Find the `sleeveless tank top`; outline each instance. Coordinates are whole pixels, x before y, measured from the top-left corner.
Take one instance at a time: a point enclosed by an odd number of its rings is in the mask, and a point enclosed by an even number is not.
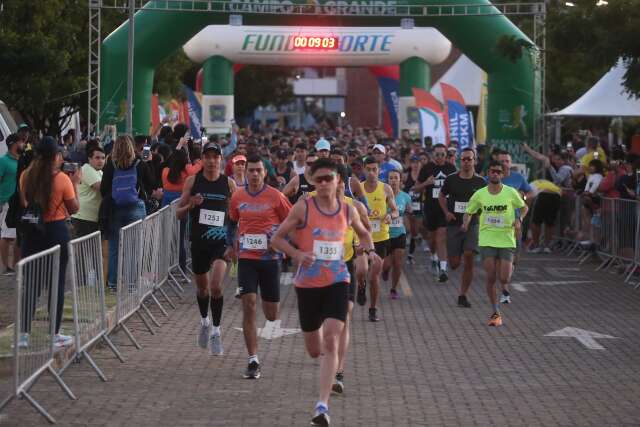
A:
[[[316,288],[329,286],[336,283],[346,283],[350,282],[350,276],[343,257],[345,236],[349,221],[348,217],[349,213],[347,203],[338,200],[338,209],[332,213],[327,213],[320,211],[315,196],[305,199],[306,209],[306,220],[304,225],[296,230],[295,241],[301,251],[315,253],[316,261],[309,267],[299,266],[294,281],[295,287],[306,288]]]
[[[227,176],[220,174],[219,178],[215,181],[209,181],[204,177],[203,172],[199,172],[196,176],[191,195],[201,194],[204,200],[202,204],[191,210],[191,239],[200,241],[211,242],[224,242],[226,238],[226,228],[228,221],[228,208],[230,196],[229,179]]]
[[[294,203],[302,197],[311,192],[315,190],[315,186],[310,183],[306,180],[305,173],[298,175],[299,179],[299,187],[297,192],[293,198],[292,203]]]
[[[350,261],[353,257],[355,253],[354,246],[358,245],[358,239],[352,227],[350,225],[345,233],[344,241],[343,258],[345,262]],[[353,206],[353,198],[346,195],[342,197],[346,204]],[[316,192],[314,191],[308,194],[311,196],[315,196]]]
[[[384,190],[384,183],[378,180],[376,188],[373,192],[367,192],[366,187],[364,187],[364,192],[368,203],[369,211],[369,217],[372,229],[372,237],[374,242],[381,242],[389,239],[389,224],[384,223],[384,219],[387,214],[387,207],[386,196]]]

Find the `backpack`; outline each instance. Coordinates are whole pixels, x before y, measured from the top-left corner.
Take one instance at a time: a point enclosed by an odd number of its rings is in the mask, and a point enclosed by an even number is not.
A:
[[[114,165],[114,173],[112,183],[112,191],[111,193],[113,201],[116,206],[130,206],[135,204],[139,201],[137,185],[137,166],[140,160],[136,160],[133,165],[128,169],[119,169]]]

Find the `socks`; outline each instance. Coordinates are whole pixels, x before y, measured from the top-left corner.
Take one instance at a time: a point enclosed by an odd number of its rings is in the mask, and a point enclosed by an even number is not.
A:
[[[223,297],[221,296],[218,298],[210,297],[210,304],[212,316],[212,320],[213,326],[219,327],[220,326],[223,304]]]
[[[250,355],[248,359],[248,363],[250,363],[255,362],[259,364],[259,360],[257,355]]]
[[[202,326],[209,326],[209,323],[210,321],[208,317],[209,316],[202,318],[201,321]]]
[[[197,296],[197,300],[199,308],[200,313],[202,318],[208,318],[209,295],[202,297],[198,295]]]
[[[439,259],[437,255],[438,254],[432,254],[431,258],[432,262],[438,262],[439,260]]]
[[[212,326],[211,331],[211,336],[217,336],[221,335],[220,326]]]
[[[315,408],[316,414],[327,413],[328,411],[328,407],[327,403],[320,401],[318,401]]]
[[[447,261],[440,261],[440,270],[443,271],[447,271]]]

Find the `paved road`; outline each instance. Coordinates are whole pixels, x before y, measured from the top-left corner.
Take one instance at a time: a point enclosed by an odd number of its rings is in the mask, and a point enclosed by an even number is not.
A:
[[[591,265],[581,271],[573,260],[547,255],[525,257],[514,278],[513,304],[504,308],[505,326],[497,329],[484,326],[491,310],[484,294],[483,275],[478,273],[470,299],[474,307],[466,310],[455,306],[458,272],[447,285],[434,283],[422,264],[406,268],[408,290],[398,302],[383,298],[381,311],[382,321],[374,325],[366,320],[366,309],[356,307],[351,351],[346,372],[346,395],[332,398],[330,405],[334,425],[354,426],[455,425],[591,425],[640,425],[640,408],[636,402],[640,392],[640,295],[611,273],[594,273]],[[247,358],[241,332],[233,328],[241,326],[240,307],[229,286],[225,294],[226,303],[223,320],[224,357],[212,357],[195,346],[198,315],[192,292],[166,320],[156,336],[151,336],[133,321],[134,332],[144,347],[142,352],[125,345],[124,335],[116,336],[128,363],[120,364],[103,348],[93,352],[111,381],[102,384],[84,364],[65,372],[65,379],[80,399],[74,403],[66,399],[48,377],[34,387],[34,394],[63,425],[122,426],[225,426],[248,425],[307,426],[315,399],[317,364],[305,355],[300,333],[271,340],[261,339],[259,353],[263,366],[263,377],[256,382],[241,379]],[[0,425],[23,426],[45,425],[45,421],[23,401],[14,402],[0,419]],[[282,328],[298,328],[295,294],[290,286],[283,286]],[[545,335],[568,327],[577,328],[616,337],[612,339],[577,338]]]

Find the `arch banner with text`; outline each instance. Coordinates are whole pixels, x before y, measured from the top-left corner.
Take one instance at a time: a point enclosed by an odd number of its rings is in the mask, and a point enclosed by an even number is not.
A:
[[[412,18],[416,28],[431,27],[436,29],[488,74],[487,143],[510,150],[518,158],[521,142],[532,142],[534,124],[541,112],[541,93],[539,73],[535,66],[537,49],[524,49],[520,58],[511,59],[502,55],[497,48],[500,39],[506,35],[525,42],[521,44],[534,46],[528,37],[504,15],[487,0],[370,0],[339,1],[303,0],[245,0],[217,1],[151,1],[135,14],[135,55],[133,118],[134,132],[147,133],[149,126],[151,95],[155,68],[168,56],[181,48],[208,25],[228,25],[230,15],[242,15],[242,23],[249,26],[338,27],[401,27],[401,18]],[[122,25],[104,40],[101,55],[100,96],[101,124],[118,123],[126,104],[128,22]],[[401,64],[400,98],[412,96],[412,87],[429,84],[424,76],[418,75],[424,71],[426,64],[411,57]],[[298,38],[297,43],[330,44],[332,40],[337,49],[321,51],[328,54],[348,48],[337,35],[312,34],[319,39]],[[430,7],[441,8],[449,5],[451,14],[429,15]],[[255,47],[258,41],[257,36],[245,42]],[[173,7],[171,12],[158,11],[169,4]],[[483,12],[464,14],[475,7]],[[381,46],[385,38],[377,38],[376,43]],[[351,49],[355,49],[355,39],[350,40]],[[263,38],[257,47],[262,47],[266,42]],[[201,6],[202,10],[194,10],[194,4]],[[191,10],[175,11],[183,6]],[[356,49],[366,49],[365,43]],[[399,117],[403,116],[402,102]],[[488,7],[493,13],[485,13]],[[280,46],[279,38],[274,46]]]

